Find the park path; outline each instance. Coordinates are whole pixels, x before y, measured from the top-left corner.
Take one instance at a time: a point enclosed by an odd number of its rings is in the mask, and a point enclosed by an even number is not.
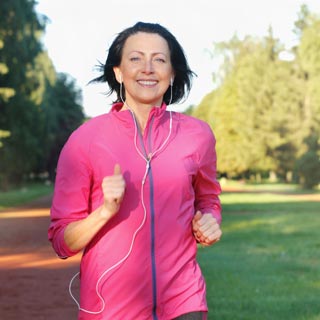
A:
[[[64,260],[57,258],[47,238],[47,231],[49,223],[49,209],[52,197],[44,197],[27,206],[0,211],[0,320],[70,320],[77,319],[77,308],[69,296],[68,287],[70,279],[78,271],[80,255]]]

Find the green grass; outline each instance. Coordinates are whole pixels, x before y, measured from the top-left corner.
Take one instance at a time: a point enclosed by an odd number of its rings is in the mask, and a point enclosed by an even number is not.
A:
[[[279,182],[272,183],[268,182],[264,183],[242,182],[241,181],[221,179],[220,182],[223,188],[226,189],[230,188],[237,189],[244,191],[268,191],[273,192],[271,191],[290,193],[319,193],[320,189],[320,185],[311,190],[302,189],[298,184],[279,183]]]
[[[246,193],[226,193],[221,196],[223,207],[223,237],[218,244],[209,248],[200,248],[198,257],[207,282],[208,302],[210,311],[208,320],[235,320],[240,319],[251,320],[320,320],[320,202],[309,202],[293,195],[244,192]]]
[[[13,190],[6,192],[0,192],[0,210],[3,210],[7,208],[24,204],[36,199],[42,196],[49,195],[53,190],[53,185],[48,185],[41,183],[32,183],[34,184],[29,184],[21,188]]]

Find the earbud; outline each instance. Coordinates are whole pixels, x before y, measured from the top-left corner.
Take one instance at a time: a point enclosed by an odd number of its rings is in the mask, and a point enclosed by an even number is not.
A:
[[[170,80],[170,85],[173,86],[174,78],[172,76]]]
[[[124,82],[123,81],[122,77],[122,73],[119,74],[120,79],[120,83]]]

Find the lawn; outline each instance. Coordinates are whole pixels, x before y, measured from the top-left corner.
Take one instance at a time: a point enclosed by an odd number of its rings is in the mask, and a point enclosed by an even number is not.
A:
[[[239,319],[252,320],[320,320],[320,202],[311,201],[291,190],[288,195],[282,190],[278,195],[274,188],[263,193],[261,187],[253,192],[247,191],[240,193],[224,193],[221,197],[223,208],[223,237],[217,245],[209,248],[200,248],[198,257],[207,281],[208,301],[210,311],[208,320],[235,320]]]
[[[53,186],[48,184],[40,183],[31,183],[33,184],[28,184],[21,188],[19,188],[5,192],[0,192],[0,210],[3,210],[7,208],[21,205],[29,202],[42,196],[48,195],[53,192]]]

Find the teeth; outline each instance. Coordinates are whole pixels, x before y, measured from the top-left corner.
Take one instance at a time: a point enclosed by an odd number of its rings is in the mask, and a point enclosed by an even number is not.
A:
[[[157,83],[157,81],[150,81],[143,80],[139,81],[140,84],[148,86],[153,85]]]

